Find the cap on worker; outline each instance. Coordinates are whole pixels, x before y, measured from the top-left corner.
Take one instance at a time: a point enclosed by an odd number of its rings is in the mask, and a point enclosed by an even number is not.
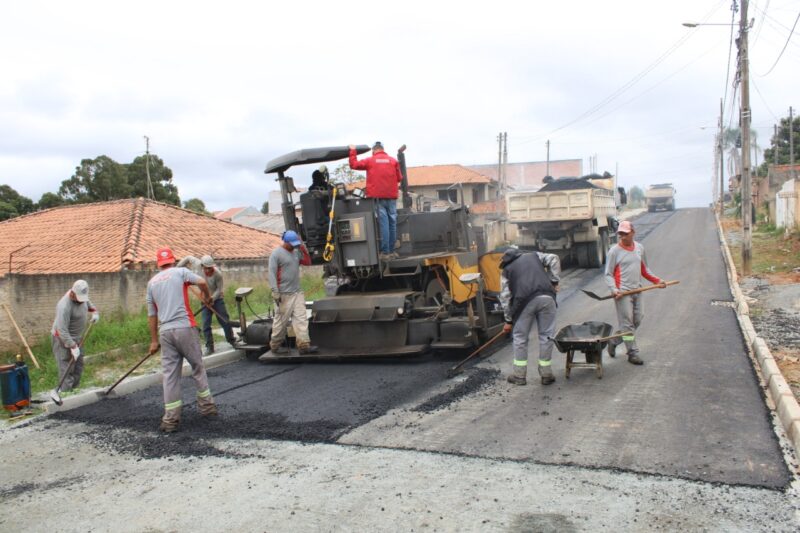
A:
[[[633,231],[633,227],[630,221],[625,220],[620,223],[618,228],[617,231],[618,234],[621,233],[627,234],[632,232]]]
[[[302,243],[296,232],[291,230],[286,230],[282,237],[283,241],[296,247],[301,245]]]
[[[512,247],[505,250],[501,258],[500,265],[501,268],[504,268],[517,259],[524,253],[517,248]]]
[[[215,266],[215,263],[213,259],[210,255],[206,255],[201,258],[201,266],[205,268],[211,268]]]
[[[84,280],[79,279],[75,281],[71,289],[75,297],[78,302],[86,302],[88,299],[89,288],[88,283]]]
[[[376,141],[372,148],[373,151],[378,149],[383,150],[384,148],[381,142],[380,141]]]
[[[172,250],[168,247],[164,247],[157,251],[157,266],[160,267],[167,264],[175,263],[175,257]]]

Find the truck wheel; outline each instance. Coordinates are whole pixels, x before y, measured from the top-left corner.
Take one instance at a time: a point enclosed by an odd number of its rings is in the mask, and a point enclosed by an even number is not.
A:
[[[579,268],[588,268],[589,262],[588,249],[584,243],[581,243],[576,245],[575,249],[577,262]]]
[[[591,268],[600,268],[603,263],[603,252],[600,241],[596,240],[583,245],[586,247],[588,258],[588,266]]]
[[[606,263],[607,255],[610,246],[609,243],[609,238],[607,230],[601,230],[600,235],[600,239],[602,254],[602,262],[603,266]]]

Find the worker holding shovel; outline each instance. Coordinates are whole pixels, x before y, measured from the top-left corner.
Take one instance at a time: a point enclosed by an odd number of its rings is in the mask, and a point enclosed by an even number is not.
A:
[[[94,323],[98,321],[100,316],[98,311],[89,299],[89,286],[85,280],[76,280],[69,291],[63,295],[56,306],[54,322],[51,329],[51,340],[52,350],[59,369],[59,382],[62,383],[60,390],[65,391],[71,390],[79,385],[83,369],[83,362],[81,342],[81,335],[89,319],[88,313],[93,313],[90,320]]]
[[[198,412],[204,416],[217,416],[217,409],[211,394],[198,338],[195,329],[196,323],[192,312],[188,305],[188,285],[197,285],[201,289],[203,300],[208,304],[211,295],[205,279],[182,267],[175,267],[176,260],[170,247],[157,250],[157,264],[159,272],[148,281],[146,300],[151,343],[147,354],[152,355],[161,349],[165,411],[160,426],[161,431],[168,433],[178,430],[182,410],[181,375],[183,360],[187,360],[192,370],[192,376],[195,382]]]
[[[619,242],[608,251],[605,275],[606,282],[614,298],[620,331],[631,333],[622,337],[610,340],[608,344],[608,352],[611,357],[615,356],[616,346],[624,341],[627,349],[628,362],[638,366],[643,364],[636,342],[635,332],[643,320],[641,293],[624,295],[620,293],[641,288],[642,277],[661,288],[666,288],[667,284],[649,270],[646,263],[645,249],[641,243],[634,241],[635,231],[630,221],[622,221],[617,230]]]

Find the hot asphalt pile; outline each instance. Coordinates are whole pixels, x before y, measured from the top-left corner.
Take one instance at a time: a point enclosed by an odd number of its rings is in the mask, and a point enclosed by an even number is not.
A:
[[[479,368],[467,369],[462,380],[447,380],[446,373],[452,362],[429,357],[399,362],[273,365],[244,361],[209,371],[209,380],[220,411],[220,417],[205,418],[199,415],[194,404],[194,386],[190,377],[183,380],[184,405],[181,428],[177,433],[166,435],[156,430],[163,407],[161,387],[154,387],[120,398],[103,400],[84,407],[54,415],[55,420],[88,424],[88,429],[79,436],[104,450],[147,458],[171,456],[233,456],[237,453],[216,446],[215,439],[270,439],[306,442],[332,442],[351,429],[383,415],[389,410],[398,408],[427,412],[446,408],[453,403],[486,387],[498,379],[499,371]],[[423,401],[425,391],[444,385],[447,391]]]

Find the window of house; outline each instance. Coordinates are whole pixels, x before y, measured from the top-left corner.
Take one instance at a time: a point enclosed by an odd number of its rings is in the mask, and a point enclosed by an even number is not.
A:
[[[458,203],[458,193],[457,189],[453,188],[454,189],[448,189],[438,190],[438,199],[441,200],[446,201],[448,200],[454,203]]]

